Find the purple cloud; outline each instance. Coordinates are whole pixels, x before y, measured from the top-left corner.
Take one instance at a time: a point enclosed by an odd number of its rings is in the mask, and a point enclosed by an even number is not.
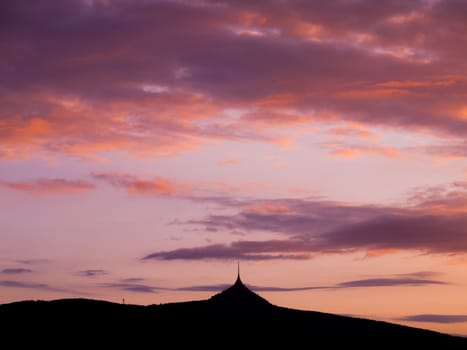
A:
[[[334,289],[365,287],[380,287],[403,286],[439,285],[444,285],[449,283],[438,280],[423,278],[420,277],[425,277],[437,275],[436,273],[429,271],[423,271],[421,272],[393,275],[383,277],[362,279],[343,282],[325,286],[312,286],[290,287],[262,286],[248,285],[249,288],[257,292],[282,292],[305,291],[311,290]],[[223,284],[214,284],[212,285],[202,285],[177,288],[174,290],[185,291],[218,292],[229,287],[231,285]]]
[[[49,285],[43,283],[27,282],[15,281],[4,280],[0,281],[0,286],[5,287],[19,288],[34,289],[40,289],[51,290],[50,286],[47,286]]]
[[[120,281],[112,283],[101,283],[100,285],[104,287],[123,290],[131,292],[142,293],[156,293],[160,288],[156,287],[146,284],[141,283],[145,278],[126,278]]]
[[[429,129],[449,139],[455,136],[465,142],[467,122],[462,116],[467,85],[464,57],[467,52],[463,45],[466,5],[461,1],[388,0],[378,2],[377,9],[372,1],[339,2],[290,0],[283,2],[259,1],[252,2],[170,1],[123,1],[97,2],[62,0],[59,6],[53,1],[30,2],[19,0],[2,4],[0,31],[5,33],[0,60],[0,96],[2,129],[0,133],[1,157],[18,157],[28,151],[56,152],[84,156],[106,150],[171,154],[189,150],[206,138],[243,139],[277,142],[286,126],[330,120],[356,121],[373,126],[385,125],[398,128]],[[218,120],[226,107],[252,109],[236,120]],[[114,119],[116,109],[123,117]],[[454,150],[466,156],[463,148]]]
[[[349,281],[340,283],[336,285],[336,288],[343,288],[366,287],[382,287],[395,286],[408,285],[412,286],[423,285],[443,285],[448,283],[440,281],[429,279],[405,278],[369,278],[371,279],[366,279]]]
[[[32,282],[22,281],[0,280],[0,287],[16,288],[27,289],[31,289],[44,290],[53,292],[72,293],[76,293],[74,292],[69,290],[58,288],[53,287],[47,284],[43,283]],[[82,294],[84,293],[79,293]]]
[[[17,263],[25,264],[26,265],[38,265],[48,263],[51,261],[47,259],[23,259],[21,260],[16,260]]]
[[[30,269],[20,268],[6,268],[1,271],[1,273],[6,274],[21,274],[34,272]]]
[[[175,290],[182,291],[205,292],[219,292],[226,289],[232,285],[226,284],[215,284],[213,285],[202,285],[183,287],[178,288]]]
[[[126,278],[121,280],[123,281],[121,282],[128,283],[134,283],[141,282],[145,280],[144,278]]]
[[[216,232],[263,232],[273,234],[275,239],[253,240],[239,240],[223,244],[212,244],[195,247],[186,247],[168,251],[156,251],[143,257],[144,260],[157,259],[167,260],[182,259],[192,260],[201,259],[269,260],[274,259],[308,259],[318,254],[364,251],[370,256],[400,251],[419,251],[432,254],[467,254],[467,216],[464,209],[467,204],[467,185],[461,182],[450,185],[415,189],[409,196],[405,205],[397,206],[355,205],[309,199],[239,199],[235,200],[212,198],[199,198],[198,200],[213,201],[221,207],[232,210],[230,214],[212,214],[202,219],[171,223],[201,226],[207,231]],[[280,235],[284,238],[275,238]]]
[[[301,242],[297,241],[277,240],[270,241],[240,241],[234,242],[228,245],[222,244],[215,244],[192,248],[183,248],[170,251],[165,251],[157,252],[144,256],[143,260],[159,259],[160,260],[171,260],[182,259],[187,260],[210,259],[257,260],[292,259],[309,259],[308,250],[301,253],[277,253],[280,252],[286,252],[288,248],[294,252],[300,252],[299,246]]]
[[[412,315],[399,318],[399,320],[403,321],[431,323],[444,323],[442,324],[451,323],[463,323],[467,322],[467,315],[451,315],[431,314],[420,314],[416,315]]]
[[[108,271],[100,269],[86,269],[88,270],[83,270],[79,271],[79,275],[85,277],[97,277],[105,275],[109,274],[108,273]]]

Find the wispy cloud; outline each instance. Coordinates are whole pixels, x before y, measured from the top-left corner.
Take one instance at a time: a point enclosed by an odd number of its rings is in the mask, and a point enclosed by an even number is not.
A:
[[[234,242],[228,245],[222,244],[215,244],[192,248],[184,248],[167,251],[156,252],[145,256],[143,260],[159,259],[160,260],[174,260],[179,259],[188,260],[211,259],[258,260],[291,259],[306,259],[311,257],[307,254],[309,250],[304,250],[298,247],[303,243],[298,241],[278,240],[272,240],[270,241],[240,241]],[[294,253],[286,253],[288,250]]]
[[[212,285],[198,285],[183,287],[176,288],[176,290],[181,291],[205,292],[219,292],[228,288],[231,285],[225,284],[214,284]]]
[[[242,160],[240,157],[230,157],[232,158],[227,158],[223,159],[218,162],[219,165],[224,167],[229,166],[231,166],[239,164],[243,161]]]
[[[404,321],[416,322],[431,323],[441,323],[445,324],[454,323],[463,323],[467,322],[467,315],[454,315],[432,314],[419,314],[415,315],[409,315],[398,319]]]
[[[128,278],[122,279],[122,282],[127,283],[137,283],[141,282],[145,280],[144,278],[132,277],[130,278]]]
[[[120,188],[131,194],[150,194],[158,196],[171,196],[184,194],[187,195],[190,191],[190,187],[184,184],[180,184],[170,179],[164,178],[142,179],[131,175],[114,173],[95,173],[91,175],[96,179],[105,181],[115,188]]]
[[[343,288],[366,287],[380,287],[397,286],[408,285],[412,286],[425,285],[443,285],[448,283],[441,281],[429,279],[420,279],[407,277],[405,278],[398,278],[393,277],[389,278],[373,278],[357,280],[349,281],[340,283],[335,286],[338,288]]]
[[[49,285],[42,283],[29,282],[15,281],[5,280],[1,280],[0,282],[0,286],[5,287],[19,288],[34,289],[38,289],[51,290],[51,288]]]
[[[99,269],[88,269],[86,270],[82,270],[78,272],[79,275],[85,277],[92,277],[90,278],[97,277],[107,275],[109,272],[105,270]]]
[[[71,180],[60,178],[41,178],[33,180],[18,182],[11,182],[0,180],[0,186],[2,186],[13,190],[35,194],[71,194],[88,191],[95,189],[95,185],[87,181],[79,180]]]
[[[326,289],[331,290],[351,288],[382,287],[405,286],[439,285],[444,285],[449,283],[440,280],[417,278],[417,276],[432,276],[437,274],[429,271],[421,272],[403,274],[391,275],[382,277],[353,280],[327,285],[309,286],[287,287],[247,285],[251,290],[258,292],[292,292],[301,291],[322,290]],[[231,286],[227,284],[213,284],[211,285],[199,285],[177,288],[174,290],[184,291],[207,292],[219,292]]]
[[[22,268],[6,268],[2,270],[1,273],[6,274],[14,274],[12,275],[28,273],[34,272],[30,269]]]
[[[39,265],[48,263],[51,261],[48,259],[22,259],[20,260],[16,260],[16,262],[21,264],[28,265]]]
[[[32,282],[23,281],[1,280],[0,281],[0,287],[16,288],[25,289],[33,289],[49,291],[53,292],[57,292],[70,293],[70,291],[65,289],[53,287],[48,284],[44,283]]]
[[[115,283],[109,283],[101,284],[103,287],[116,289],[133,292],[142,293],[157,293],[160,288],[159,288],[149,285],[139,283],[129,282],[117,282]]]

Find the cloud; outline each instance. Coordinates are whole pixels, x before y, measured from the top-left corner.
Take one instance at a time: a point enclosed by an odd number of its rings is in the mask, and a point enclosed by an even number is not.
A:
[[[0,282],[0,286],[5,287],[19,288],[34,289],[40,289],[48,290],[52,289],[46,284],[42,283],[27,282],[15,281],[3,280],[1,281]]]
[[[242,159],[238,157],[234,157],[230,158],[226,158],[219,161],[218,164],[219,165],[223,167],[236,165],[242,162]]]
[[[239,240],[228,243],[179,248],[174,250],[154,252],[143,257],[143,260],[159,259],[164,260],[184,259],[188,260],[207,259],[231,259],[260,260],[283,259],[309,259],[319,254],[351,253],[360,251],[366,253],[366,258],[403,251],[420,252],[431,254],[467,254],[467,184],[459,182],[448,186],[439,186],[416,189],[409,194],[406,202],[398,206],[381,206],[321,201],[317,199],[236,199],[208,197],[203,200],[213,201],[225,209],[231,210],[230,214],[212,214],[200,219],[176,224],[200,226],[211,232],[261,232],[270,234],[274,238],[259,240]]]
[[[331,289],[333,290],[338,289],[364,287],[380,287],[403,286],[439,285],[443,285],[448,283],[438,280],[419,278],[422,276],[432,276],[437,274],[430,271],[421,271],[423,272],[410,273],[374,278],[348,281],[325,286],[312,286],[290,287],[262,286],[248,285],[249,288],[257,292],[286,292],[303,291],[316,290]],[[177,288],[174,290],[184,291],[217,292],[224,290],[231,286],[226,284],[214,284],[212,285],[201,285]]]
[[[15,288],[28,289],[47,290],[45,291],[57,292],[70,293],[70,291],[68,290],[53,287],[47,284],[43,283],[32,282],[22,281],[0,280],[0,287]]]
[[[467,322],[467,315],[453,315],[431,314],[420,314],[416,315],[412,315],[399,318],[400,321],[420,322],[427,323],[441,323],[445,324],[454,323],[463,323]]]
[[[127,193],[134,194],[152,194],[158,196],[171,196],[183,194],[188,195],[190,191],[190,187],[184,184],[180,184],[170,179],[162,178],[155,178],[147,180],[126,174],[110,173],[95,173],[91,175],[96,179],[105,181],[115,188],[123,188]]]
[[[126,283],[130,283],[141,282],[145,280],[144,278],[124,278],[126,279],[122,279],[122,282]]]
[[[178,259],[189,260],[212,259],[256,260],[296,259],[306,259],[310,257],[307,251],[302,250],[298,246],[301,242],[282,240],[273,240],[269,241],[236,241],[228,245],[222,244],[215,244],[192,248],[183,248],[170,251],[165,251],[157,252],[144,256],[142,260],[150,260],[154,259],[161,260],[174,260]],[[287,251],[292,251],[292,253],[287,253]]]
[[[21,260],[16,260],[16,262],[27,265],[37,265],[44,264],[50,262],[50,260],[46,259],[23,259]]]
[[[14,190],[34,194],[44,195],[53,194],[71,194],[89,191],[95,189],[95,185],[89,182],[80,180],[71,180],[60,178],[39,178],[31,181],[15,182],[11,182],[0,180],[0,186],[2,186]]]
[[[100,269],[86,269],[88,270],[83,270],[79,271],[79,275],[83,276],[84,277],[97,277],[105,275],[109,274],[108,273],[108,271]]]
[[[407,277],[405,278],[397,278],[393,277],[391,278],[375,278],[356,280],[344,282],[337,284],[335,288],[343,288],[366,287],[382,287],[395,286],[408,285],[412,286],[427,285],[442,285],[448,283],[440,281],[429,279],[420,279]]]
[[[129,282],[131,283],[123,282],[117,282],[115,283],[106,283],[101,285],[108,288],[110,288],[117,289],[127,291],[141,293],[157,293],[157,292],[159,288],[144,284]]]
[[[375,155],[385,156],[390,157],[399,157],[402,155],[402,151],[392,147],[387,147],[375,145],[358,143],[352,144],[337,142],[328,142],[326,143],[321,143],[317,145],[325,149],[329,149],[331,154],[339,157],[350,158],[358,156],[362,154]]]
[[[421,148],[425,153],[446,159],[461,158],[465,157],[467,153],[467,140],[456,140],[448,142],[442,144],[435,144],[426,146]]]
[[[22,268],[6,268],[2,270],[1,273],[6,274],[21,274],[34,272],[30,269]]]
[[[97,157],[104,152],[122,151],[146,155],[171,155],[189,151],[208,143],[211,139],[250,140],[281,143],[286,138],[289,142],[292,127],[318,122],[355,122],[365,126],[385,126],[422,131],[428,130],[448,139],[455,137],[465,140],[467,124],[464,114],[467,85],[463,46],[466,5],[460,1],[380,1],[376,9],[371,0],[353,2],[299,1],[275,2],[267,1],[219,3],[206,1],[126,1],[94,2],[63,0],[58,8],[52,1],[37,2],[32,6],[26,1],[8,2],[2,6],[1,30],[5,35],[0,65],[5,68],[0,72],[0,132],[1,158],[26,158],[41,154],[63,154],[81,157]],[[225,111],[232,108],[242,111],[240,116],[227,115]]]
[[[326,133],[333,137],[346,138],[369,139],[376,137],[375,133],[365,129],[365,127],[357,124],[354,125],[338,126],[332,128]]]
[[[226,289],[230,287],[230,285],[226,284],[215,284],[213,285],[200,285],[196,286],[180,287],[175,290],[182,291],[205,292],[219,292]]]
[[[283,287],[265,286],[247,285],[247,287],[257,292],[283,292],[298,291],[302,291],[320,289],[327,289],[332,287],[321,286],[311,287]],[[214,284],[212,285],[205,285],[193,286],[177,288],[176,290],[181,291],[208,292],[219,292],[228,288],[231,285],[223,284]]]

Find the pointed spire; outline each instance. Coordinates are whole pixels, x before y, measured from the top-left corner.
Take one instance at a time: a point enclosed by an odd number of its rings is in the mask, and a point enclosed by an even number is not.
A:
[[[237,278],[235,284],[242,284],[242,282],[240,276],[240,263],[238,259],[237,264]]]

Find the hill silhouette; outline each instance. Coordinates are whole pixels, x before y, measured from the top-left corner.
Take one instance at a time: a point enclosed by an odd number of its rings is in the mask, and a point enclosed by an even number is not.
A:
[[[136,305],[127,305],[89,299],[63,299],[48,301],[23,301],[0,305],[0,314],[3,335],[24,334],[34,337],[39,344],[44,341],[49,345],[54,343],[57,335],[73,340],[74,344],[102,343],[107,345],[130,341],[133,345],[137,342],[169,342],[174,345],[188,344],[193,347],[225,347],[255,345],[269,346],[278,345],[314,347],[319,344],[329,346],[337,345],[382,347],[393,346],[406,346],[413,343],[419,346],[441,347],[445,349],[467,349],[467,339],[427,330],[384,322],[312,311],[297,310],[274,305],[246,287],[238,276],[236,282],[230,287],[206,300],[193,301],[144,306]]]

